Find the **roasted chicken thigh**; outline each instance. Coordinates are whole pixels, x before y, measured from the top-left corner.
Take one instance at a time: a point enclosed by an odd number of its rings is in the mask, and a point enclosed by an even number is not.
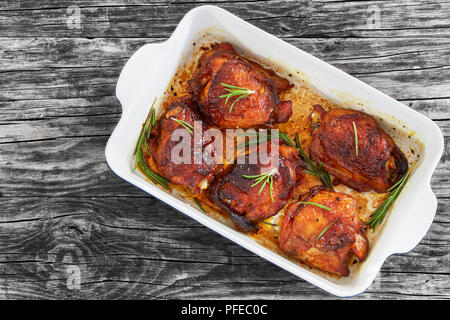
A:
[[[350,272],[348,266],[350,259],[354,253],[361,261],[365,259],[368,249],[368,241],[358,215],[358,207],[356,201],[346,194],[334,192],[320,187],[314,189],[300,201],[290,204],[286,211],[280,234],[280,249],[293,255],[307,264],[327,272],[341,276],[348,276]]]
[[[246,232],[253,232],[259,230],[255,224],[256,221],[267,219],[280,211],[291,197],[294,187],[303,175],[302,170],[303,162],[299,159],[297,150],[284,144],[279,144],[279,152],[272,152],[268,153],[270,159],[278,158],[278,167],[272,165],[277,162],[268,161],[266,164],[262,164],[259,158],[255,164],[249,163],[250,153],[245,155],[245,164],[238,164],[231,165],[225,174],[214,182],[210,189],[210,198],[218,207],[228,212],[236,227],[240,230]],[[262,144],[258,148],[266,148],[267,144]]]
[[[292,108],[291,101],[279,101],[277,94],[292,87],[288,81],[278,76],[271,70],[265,69],[255,62],[245,59],[239,55],[229,43],[221,43],[205,53],[199,60],[199,70],[194,79],[190,80],[189,84],[194,100],[199,106],[199,110],[202,115],[209,123],[222,128],[248,128],[261,126],[266,124],[286,122],[292,114]]]
[[[219,162],[211,158],[215,155],[215,147],[213,140],[202,134],[200,150],[202,153],[200,161],[195,161],[194,156],[194,137],[193,133],[194,121],[202,121],[189,97],[183,97],[173,102],[168,108],[163,118],[158,122],[158,126],[153,130],[150,139],[150,145],[153,161],[159,173],[176,185],[183,185],[192,193],[196,194],[207,188],[214,177],[215,172],[220,168]],[[174,160],[174,153],[178,158],[184,155],[173,152],[175,147],[180,143],[183,138],[179,136],[174,139],[173,134],[176,129],[184,130],[189,153],[186,157],[186,161]],[[203,133],[209,128],[206,124],[202,122],[202,133]],[[209,155],[208,159],[204,159],[204,155]],[[180,153],[187,151],[180,148]]]
[[[345,184],[360,192],[372,190],[379,192],[385,192],[399,180],[406,172],[408,168],[408,163],[404,155],[394,142],[391,137],[380,128],[372,117],[363,112],[347,109],[333,109],[327,112],[320,106],[315,106],[311,117],[313,126],[319,126],[313,133],[313,138],[310,148],[311,159],[319,163],[323,163],[323,167],[340,181]]]

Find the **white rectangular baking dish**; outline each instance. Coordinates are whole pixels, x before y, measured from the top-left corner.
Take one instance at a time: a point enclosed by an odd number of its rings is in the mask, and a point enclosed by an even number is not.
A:
[[[373,281],[386,258],[391,254],[408,252],[414,248],[424,236],[432,223],[438,202],[430,187],[431,176],[443,152],[443,137],[439,127],[428,118],[336,68],[251,25],[222,9],[214,6],[201,6],[192,10],[185,15],[170,38],[162,43],[144,45],[131,57],[122,70],[117,84],[116,95],[123,108],[122,116],[107,144],[105,152],[107,162],[113,172],[123,179],[154,196],[211,229],[284,269],[337,296],[351,296],[363,292]],[[155,97],[161,97],[168,84],[198,35],[209,28],[223,30],[224,34],[231,35],[233,42],[243,49],[287,67],[299,70],[307,77],[309,83],[327,98],[338,103],[343,102],[342,93],[349,93],[370,105],[370,113],[388,115],[405,123],[409,129],[415,131],[415,135],[424,145],[419,163],[400,197],[396,202],[375,244],[372,248],[366,261],[350,277],[337,280],[328,279],[296,264],[259,244],[250,237],[224,225],[203,213],[192,205],[154,185],[137,172],[132,172],[132,154],[143,122]]]

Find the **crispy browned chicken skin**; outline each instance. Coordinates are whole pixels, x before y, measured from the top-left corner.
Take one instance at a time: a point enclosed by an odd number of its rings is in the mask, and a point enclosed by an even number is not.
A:
[[[372,117],[363,112],[347,109],[335,109],[325,112],[321,106],[314,106],[313,120],[320,118],[320,126],[313,134],[313,138],[310,148],[311,159],[319,163],[323,163],[323,167],[345,184],[360,192],[372,190],[379,192],[385,192],[403,176],[408,169],[408,163],[404,155],[394,142],[391,137],[380,128]],[[356,146],[355,127],[358,137]],[[356,147],[359,153],[356,154]]]
[[[368,249],[368,242],[365,231],[358,217],[357,204],[353,198],[345,194],[330,191],[323,188],[315,188],[305,197],[301,201],[321,204],[331,209],[330,211],[311,204],[293,203],[286,210],[280,234],[280,249],[293,255],[307,264],[327,272],[341,276],[348,276],[350,272],[348,266],[349,261],[354,253],[361,261],[365,259]]]
[[[173,102],[168,108],[163,118],[158,122],[158,126],[152,130],[150,145],[153,160],[158,172],[163,176],[170,180],[173,184],[184,185],[191,192],[196,194],[205,189],[214,178],[214,173],[221,167],[215,162],[209,164],[204,161],[200,164],[194,163],[194,136],[188,132],[187,133],[191,140],[191,164],[187,164],[183,163],[175,164],[172,158],[172,149],[182,140],[171,141],[172,134],[176,129],[187,130],[179,123],[173,119],[181,120],[193,126],[195,121],[201,121],[201,119],[195,111],[194,105],[189,97],[182,97]],[[214,144],[212,139],[206,140],[202,134],[202,148],[214,156]],[[209,128],[204,122],[201,127],[203,132]]]
[[[210,197],[212,201],[222,209],[228,212],[237,229],[246,232],[253,232],[259,230],[253,222],[266,219],[274,215],[283,208],[292,195],[294,187],[303,175],[302,170],[303,162],[299,159],[297,150],[282,143],[279,147],[279,153],[273,152],[269,153],[270,158],[278,157],[279,163],[278,169],[272,167],[270,163],[263,164],[258,160],[256,164],[249,164],[249,154],[245,155],[245,164],[239,164],[231,165],[226,173],[215,181],[210,188]],[[272,193],[268,182],[261,191],[263,182],[255,185],[255,178],[246,178],[242,175],[253,176],[269,172],[274,169],[272,188]],[[261,144],[259,147],[267,148],[267,144]]]
[[[199,106],[200,112],[209,123],[224,128],[248,128],[261,126],[265,124],[286,122],[292,114],[292,108],[291,101],[278,101],[277,94],[292,87],[288,81],[276,75],[273,71],[262,68],[259,64],[245,59],[239,55],[229,43],[222,43],[204,54],[199,61],[199,70],[195,78],[189,81],[194,100]],[[222,83],[251,90],[251,94],[238,100],[233,106],[230,113],[231,104],[240,96],[232,96],[227,102],[224,97],[219,97],[229,92]]]

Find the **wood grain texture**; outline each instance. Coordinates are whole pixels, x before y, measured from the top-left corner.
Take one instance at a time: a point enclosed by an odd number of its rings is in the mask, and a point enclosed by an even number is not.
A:
[[[118,178],[109,170],[104,157],[104,146],[122,112],[114,94],[117,78],[128,57],[143,44],[162,41],[168,38],[186,11],[209,1],[57,1],[9,1],[0,1],[0,175],[0,298],[70,298],[131,298],[144,299],[197,298],[330,299],[334,297],[247,251]],[[355,76],[436,121],[445,135],[445,151],[432,180],[432,187],[438,198],[438,211],[434,222],[426,236],[411,253],[388,257],[371,288],[354,299],[373,299],[450,298],[450,23],[450,2],[442,1],[219,1],[214,3],[267,31]],[[75,5],[81,11],[80,25],[74,29],[66,23]],[[375,5],[380,9],[381,23],[374,29],[366,23]]]

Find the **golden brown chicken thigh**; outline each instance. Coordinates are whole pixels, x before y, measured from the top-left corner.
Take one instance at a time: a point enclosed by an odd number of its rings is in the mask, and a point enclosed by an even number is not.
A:
[[[195,163],[194,158],[194,136],[181,123],[188,123],[187,128],[194,132],[189,126],[194,126],[194,121],[202,121],[198,114],[195,112],[195,108],[189,97],[183,97],[173,102],[168,108],[163,118],[159,121],[157,126],[152,131],[149,143],[154,163],[158,172],[174,184],[183,185],[192,193],[196,194],[207,188],[212,180],[214,179],[214,175],[220,167],[217,161],[211,161],[212,157],[206,161],[202,156],[201,163]],[[188,137],[190,145],[188,158],[190,163],[177,163],[172,157],[173,148],[181,142],[181,138],[172,141],[172,135],[176,129],[186,130],[186,137]],[[208,139],[202,133],[201,150],[206,155],[214,156],[215,149],[213,139]],[[206,124],[202,122],[202,131],[203,133],[209,128]]]
[[[299,159],[297,150],[284,144],[279,144],[279,152],[270,152],[270,144],[268,144],[269,158],[278,158],[278,167],[273,166],[273,163],[262,164],[259,158],[255,164],[249,164],[249,154],[245,155],[245,164],[235,164],[230,166],[227,172],[213,183],[210,189],[210,199],[220,208],[229,213],[232,220],[238,229],[245,232],[253,232],[259,230],[254,222],[266,219],[274,215],[283,208],[292,195],[294,187],[303,175],[302,170],[303,162]],[[267,173],[272,173],[264,186],[264,179],[258,183],[257,176]],[[262,144],[258,148],[267,148],[267,144]]]
[[[320,122],[320,126],[313,134],[313,139],[310,148],[311,159],[319,163],[323,163],[323,167],[345,184],[360,192],[372,190],[379,192],[385,192],[405,174],[408,168],[408,163],[404,155],[394,142],[391,137],[380,128],[372,117],[365,113],[348,109],[335,109],[325,112],[321,106],[315,106],[311,119]]]
[[[358,215],[358,207],[356,201],[348,195],[335,192],[320,187],[314,189],[300,201],[290,204],[286,211],[280,234],[280,249],[293,255],[307,264],[327,272],[341,276],[349,276],[348,262],[354,253],[361,261],[365,259],[368,249],[368,241]],[[308,202],[318,204],[326,207],[330,210],[311,204],[305,204],[300,202]]]
[[[245,59],[239,55],[229,43],[222,43],[204,54],[199,61],[199,70],[195,78],[189,81],[194,100],[199,106],[199,110],[203,117],[211,124],[224,128],[248,128],[261,126],[266,124],[286,122],[292,114],[292,108],[291,101],[279,101],[277,94],[292,87],[287,80],[278,76],[271,70],[265,69],[255,62]],[[227,99],[226,95],[231,94],[233,89],[236,95],[232,95]]]

